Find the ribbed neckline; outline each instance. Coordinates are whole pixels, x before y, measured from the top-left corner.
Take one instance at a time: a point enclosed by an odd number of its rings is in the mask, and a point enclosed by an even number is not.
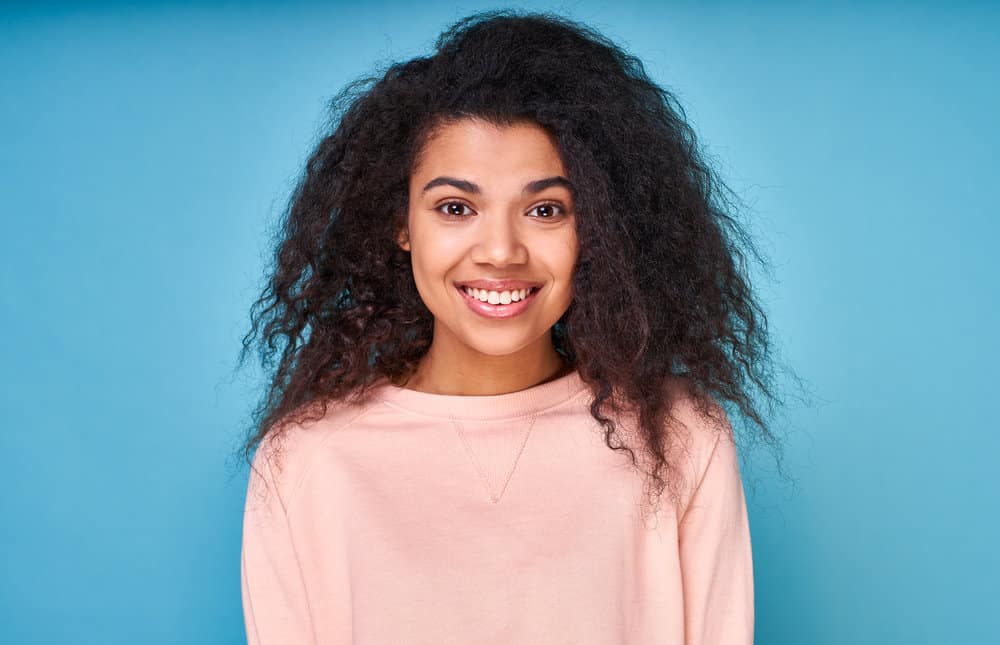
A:
[[[472,420],[498,420],[521,417],[537,414],[567,401],[587,388],[578,371],[574,370],[562,377],[518,391],[496,395],[451,395],[435,394],[408,389],[386,382],[378,387],[375,396],[388,405],[426,416]]]

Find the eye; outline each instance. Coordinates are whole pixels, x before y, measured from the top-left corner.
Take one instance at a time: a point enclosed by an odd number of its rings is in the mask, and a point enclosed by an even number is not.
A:
[[[444,203],[436,207],[436,210],[448,217],[452,217],[456,218],[463,217],[473,214],[473,211],[465,203],[453,201]]]
[[[562,206],[554,203],[545,203],[537,206],[530,210],[529,213],[536,213],[535,217],[542,219],[551,219],[563,214],[564,210]]]

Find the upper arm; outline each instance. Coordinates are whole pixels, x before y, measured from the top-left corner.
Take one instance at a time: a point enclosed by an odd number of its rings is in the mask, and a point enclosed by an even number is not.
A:
[[[241,588],[248,645],[315,643],[310,611],[293,529],[288,516],[286,503],[287,485],[291,470],[278,467],[272,443],[264,439],[255,456],[249,479],[244,513],[241,558]]]
[[[684,593],[686,645],[735,644],[753,643],[754,612],[752,549],[747,511],[736,446],[727,421],[723,430],[714,433],[714,440],[705,443],[703,466],[680,517],[678,526],[679,546]]]

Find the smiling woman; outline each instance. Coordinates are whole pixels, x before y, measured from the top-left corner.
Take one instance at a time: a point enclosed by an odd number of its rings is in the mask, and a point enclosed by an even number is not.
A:
[[[393,65],[380,77],[349,87],[335,104],[335,128],[317,145],[289,206],[268,286],[255,305],[243,357],[257,339],[272,380],[245,446],[252,463],[244,521],[242,561],[244,609],[249,643],[416,643],[733,644],[753,641],[753,572],[749,526],[734,433],[723,404],[731,404],[769,443],[774,441],[754,403],[769,396],[767,323],[744,273],[749,240],[729,211],[723,185],[699,156],[694,136],[673,97],[649,79],[636,59],[585,26],[550,15],[501,13],[472,16],[445,31],[432,55]]]
[[[550,331],[572,302],[573,270],[578,256],[572,193],[559,152],[550,136],[539,126],[527,122],[503,126],[470,117],[441,125],[427,139],[411,175],[407,229],[400,234],[400,247],[411,253],[413,278],[421,298],[434,318],[433,343],[406,385],[412,389],[443,394],[489,394],[521,390],[566,372],[569,367],[555,350]]]

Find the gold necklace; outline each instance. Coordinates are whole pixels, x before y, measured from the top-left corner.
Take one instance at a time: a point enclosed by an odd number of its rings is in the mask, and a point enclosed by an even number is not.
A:
[[[479,475],[481,480],[492,503],[497,504],[504,493],[520,459],[538,414],[534,414],[531,418],[512,465],[504,480],[503,485],[499,492],[494,492],[491,485],[488,477],[480,464],[467,440],[463,431],[453,416],[449,417],[463,445]]]

